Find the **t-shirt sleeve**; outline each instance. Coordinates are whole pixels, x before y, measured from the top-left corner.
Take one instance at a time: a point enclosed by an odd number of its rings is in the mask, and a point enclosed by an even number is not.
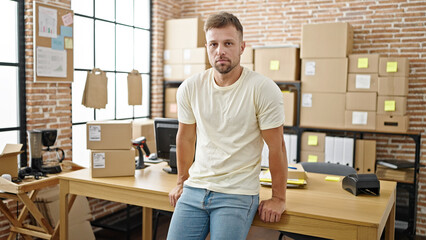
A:
[[[282,93],[276,83],[269,79],[267,79],[260,85],[258,90],[256,99],[257,111],[257,116],[260,130],[263,130],[275,128],[283,125],[285,119],[284,110],[284,106]]]
[[[187,80],[182,83],[178,89],[177,94],[177,103],[178,117],[178,121],[185,124],[193,124],[196,122],[195,118],[191,104],[191,90],[188,84],[188,80]]]

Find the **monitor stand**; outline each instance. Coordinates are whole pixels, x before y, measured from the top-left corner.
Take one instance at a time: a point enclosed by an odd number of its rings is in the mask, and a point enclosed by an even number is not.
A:
[[[167,167],[163,168],[163,170],[164,171],[170,174],[177,174],[177,168],[175,167]]]

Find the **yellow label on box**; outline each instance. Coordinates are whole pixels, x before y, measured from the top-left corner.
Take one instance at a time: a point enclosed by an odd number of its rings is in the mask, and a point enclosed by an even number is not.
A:
[[[397,72],[397,62],[387,62],[387,65],[386,72]]]
[[[273,71],[279,70],[280,64],[279,60],[271,60],[270,63],[270,70],[275,70]]]
[[[308,155],[308,162],[318,162],[318,156],[314,155]]]
[[[385,100],[384,107],[384,111],[395,111],[396,107],[395,106],[395,100],[387,100],[386,102]]]
[[[358,68],[368,68],[368,58],[358,58]]]
[[[340,181],[340,177],[330,176],[326,176],[325,179],[327,181],[339,182]]]
[[[318,136],[314,135],[309,135],[308,138],[308,145],[311,146],[317,146],[318,144]]]

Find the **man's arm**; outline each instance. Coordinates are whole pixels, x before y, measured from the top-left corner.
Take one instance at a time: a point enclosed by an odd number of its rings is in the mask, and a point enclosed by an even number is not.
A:
[[[262,136],[269,148],[269,167],[272,179],[272,198],[261,202],[258,209],[261,220],[265,222],[279,222],[282,214],[285,210],[286,206],[286,187],[288,171],[288,166],[285,145],[283,137],[283,128],[281,125],[280,127],[261,131]]]
[[[169,196],[169,200],[172,206],[175,207],[178,200],[182,194],[184,181],[189,177],[189,169],[193,162],[195,152],[196,130],[196,124],[184,124],[179,122],[179,126],[176,141],[177,166],[178,170],[177,186],[170,191]]]

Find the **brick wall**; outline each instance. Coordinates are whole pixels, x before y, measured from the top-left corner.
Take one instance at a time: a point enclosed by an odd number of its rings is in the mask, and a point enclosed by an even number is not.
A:
[[[408,99],[408,113],[410,117],[410,130],[422,132],[422,138],[425,139],[426,119],[426,37],[425,33],[426,17],[426,2],[422,0],[342,1],[335,0],[311,1],[306,0],[290,1],[266,0],[262,1],[240,0],[176,0],[174,1],[153,1],[158,11],[154,12],[154,24],[153,33],[154,37],[153,56],[153,102],[152,113],[154,117],[162,115],[162,57],[164,33],[163,28],[165,19],[174,18],[200,16],[205,20],[208,15],[220,11],[229,11],[239,17],[244,27],[244,37],[247,44],[253,46],[257,45],[300,44],[301,40],[301,28],[303,23],[335,22],[342,21],[351,23],[354,28],[354,53],[379,53],[385,56],[401,56],[410,58],[409,94]],[[415,147],[411,139],[382,136],[366,136],[377,140],[378,148],[378,158],[393,157],[404,159],[413,159]],[[426,235],[426,171],[421,170],[420,175],[418,202],[417,235]],[[426,164],[426,141],[423,139],[421,149],[421,161]]]

